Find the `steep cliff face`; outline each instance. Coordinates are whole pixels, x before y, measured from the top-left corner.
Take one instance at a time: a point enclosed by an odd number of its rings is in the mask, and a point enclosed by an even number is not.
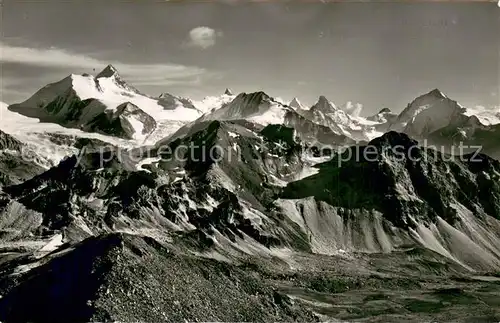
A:
[[[152,117],[130,102],[126,102],[117,107],[115,111],[109,110],[101,113],[85,124],[81,125],[82,129],[86,131],[99,132],[112,135],[123,138],[130,139],[137,139],[144,138],[155,130],[157,123]]]
[[[500,162],[482,154],[472,154],[461,156],[450,156],[431,149],[421,147],[405,134],[390,132],[370,142],[368,146],[354,147],[335,157],[332,161],[319,165],[320,173],[287,185],[282,194],[283,199],[299,200],[312,198],[320,204],[311,206],[310,202],[295,203],[293,209],[304,210],[304,205],[308,205],[313,215],[303,214],[304,222],[311,222],[310,218],[324,218],[325,226],[337,231],[348,230],[336,236],[345,244],[345,234],[349,234],[347,245],[352,250],[360,249],[376,251],[392,250],[412,240],[453,259],[469,267],[494,270],[500,265],[499,250],[496,246],[499,236],[497,232],[500,222]],[[357,221],[365,221],[355,226],[365,228],[353,234],[349,232]],[[332,214],[332,220],[326,220],[327,214]],[[351,240],[357,234],[358,242]],[[326,236],[326,231],[321,231],[322,236]]]
[[[43,172],[46,170],[47,161],[36,153],[36,151],[12,136],[0,130],[0,186],[17,184]]]

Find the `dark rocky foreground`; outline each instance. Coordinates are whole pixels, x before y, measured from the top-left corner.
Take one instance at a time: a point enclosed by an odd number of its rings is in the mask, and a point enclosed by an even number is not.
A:
[[[87,239],[72,248],[53,253],[38,267],[1,282],[3,297],[0,301],[0,318],[2,322],[101,322],[105,321],[136,322],[230,321],[251,322],[303,322],[322,321],[333,317],[347,321],[395,322],[403,319],[413,321],[496,322],[500,314],[500,282],[493,277],[467,277],[451,264],[426,262],[423,250],[410,250],[387,257],[383,255],[360,255],[351,259],[304,254],[296,255],[292,260],[302,268],[293,270],[285,263],[277,259],[251,259],[234,264],[184,253],[181,243],[161,243],[151,238],[115,233]],[[0,266],[4,274],[13,269],[12,263],[8,262]],[[29,260],[16,260],[17,266]]]
[[[310,321],[315,320],[314,316],[304,305],[294,302],[270,284],[263,281],[258,272],[247,268],[185,254],[170,245],[164,245],[151,238],[122,234],[110,234],[84,240],[72,250],[52,255],[50,260],[20,277],[21,282],[10,290],[0,303],[0,317],[2,321],[15,322],[36,322],[139,321],[157,322],[162,321]]]

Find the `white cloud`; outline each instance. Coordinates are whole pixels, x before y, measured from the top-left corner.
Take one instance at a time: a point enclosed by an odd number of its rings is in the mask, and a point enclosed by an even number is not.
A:
[[[350,101],[348,101],[345,106],[344,109],[344,111],[354,117],[359,117],[363,108],[363,105],[359,103],[354,104]]]
[[[217,38],[222,37],[222,32],[218,32],[209,27],[201,26],[193,29],[189,32],[189,45],[192,46],[201,48],[206,49],[215,45]]]
[[[205,69],[192,66],[188,66],[172,64],[137,64],[114,61],[107,61],[53,47],[46,49],[11,46],[0,42],[0,62],[21,64],[42,67],[58,69],[68,69],[75,73],[80,73],[81,70],[94,70],[98,72],[108,64],[112,64],[119,72],[123,77],[132,83],[139,83],[142,85],[169,85],[177,82],[184,83],[188,80],[197,79],[207,74]]]

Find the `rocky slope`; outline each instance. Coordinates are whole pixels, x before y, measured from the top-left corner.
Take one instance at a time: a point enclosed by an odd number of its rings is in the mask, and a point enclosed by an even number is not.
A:
[[[96,116],[86,124],[81,125],[82,130],[112,135],[127,139],[134,139],[149,135],[156,129],[156,120],[135,105],[129,102],[127,102],[118,106],[115,111],[104,111]]]
[[[500,207],[499,190],[500,162],[489,157],[475,154],[452,158],[434,150],[418,147],[417,143],[402,133],[390,132],[374,140],[367,146],[353,147],[331,161],[321,165],[319,173],[288,185],[282,195],[286,206],[296,208],[299,215],[301,209],[310,208],[316,216],[302,216],[301,225],[306,229],[312,224],[312,238],[325,243],[321,248],[330,248],[330,252],[336,252],[335,248],[345,250],[364,250],[368,252],[387,252],[407,244],[420,244],[468,267],[483,270],[498,270],[500,263],[498,244],[499,213]],[[335,239],[326,236],[333,231],[338,232]],[[365,227],[361,234],[355,230],[357,226]],[[303,200],[290,205],[289,199]],[[337,214],[330,219],[324,218],[327,214]]]
[[[49,162],[37,154],[35,150],[8,134],[7,134],[0,130],[0,186],[18,184],[45,171],[47,166],[49,165]]]

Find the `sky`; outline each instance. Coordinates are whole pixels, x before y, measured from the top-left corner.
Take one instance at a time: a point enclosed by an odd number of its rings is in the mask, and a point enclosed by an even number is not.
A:
[[[265,91],[269,95],[289,100],[296,96],[307,105],[312,105],[321,94],[340,106],[349,101],[363,104],[363,114],[374,113],[385,107],[398,112],[416,97],[436,88],[465,106],[500,106],[500,9],[495,2],[456,3],[444,2],[334,2],[245,2],[129,1],[64,1],[49,0],[37,1],[3,0],[1,10],[0,60],[1,64],[0,100],[9,103],[22,102],[46,84],[57,81],[72,73],[96,74],[108,64],[115,66],[124,79],[145,93],[156,96],[163,92],[199,99],[205,96],[222,94],[227,86],[235,92]]]

